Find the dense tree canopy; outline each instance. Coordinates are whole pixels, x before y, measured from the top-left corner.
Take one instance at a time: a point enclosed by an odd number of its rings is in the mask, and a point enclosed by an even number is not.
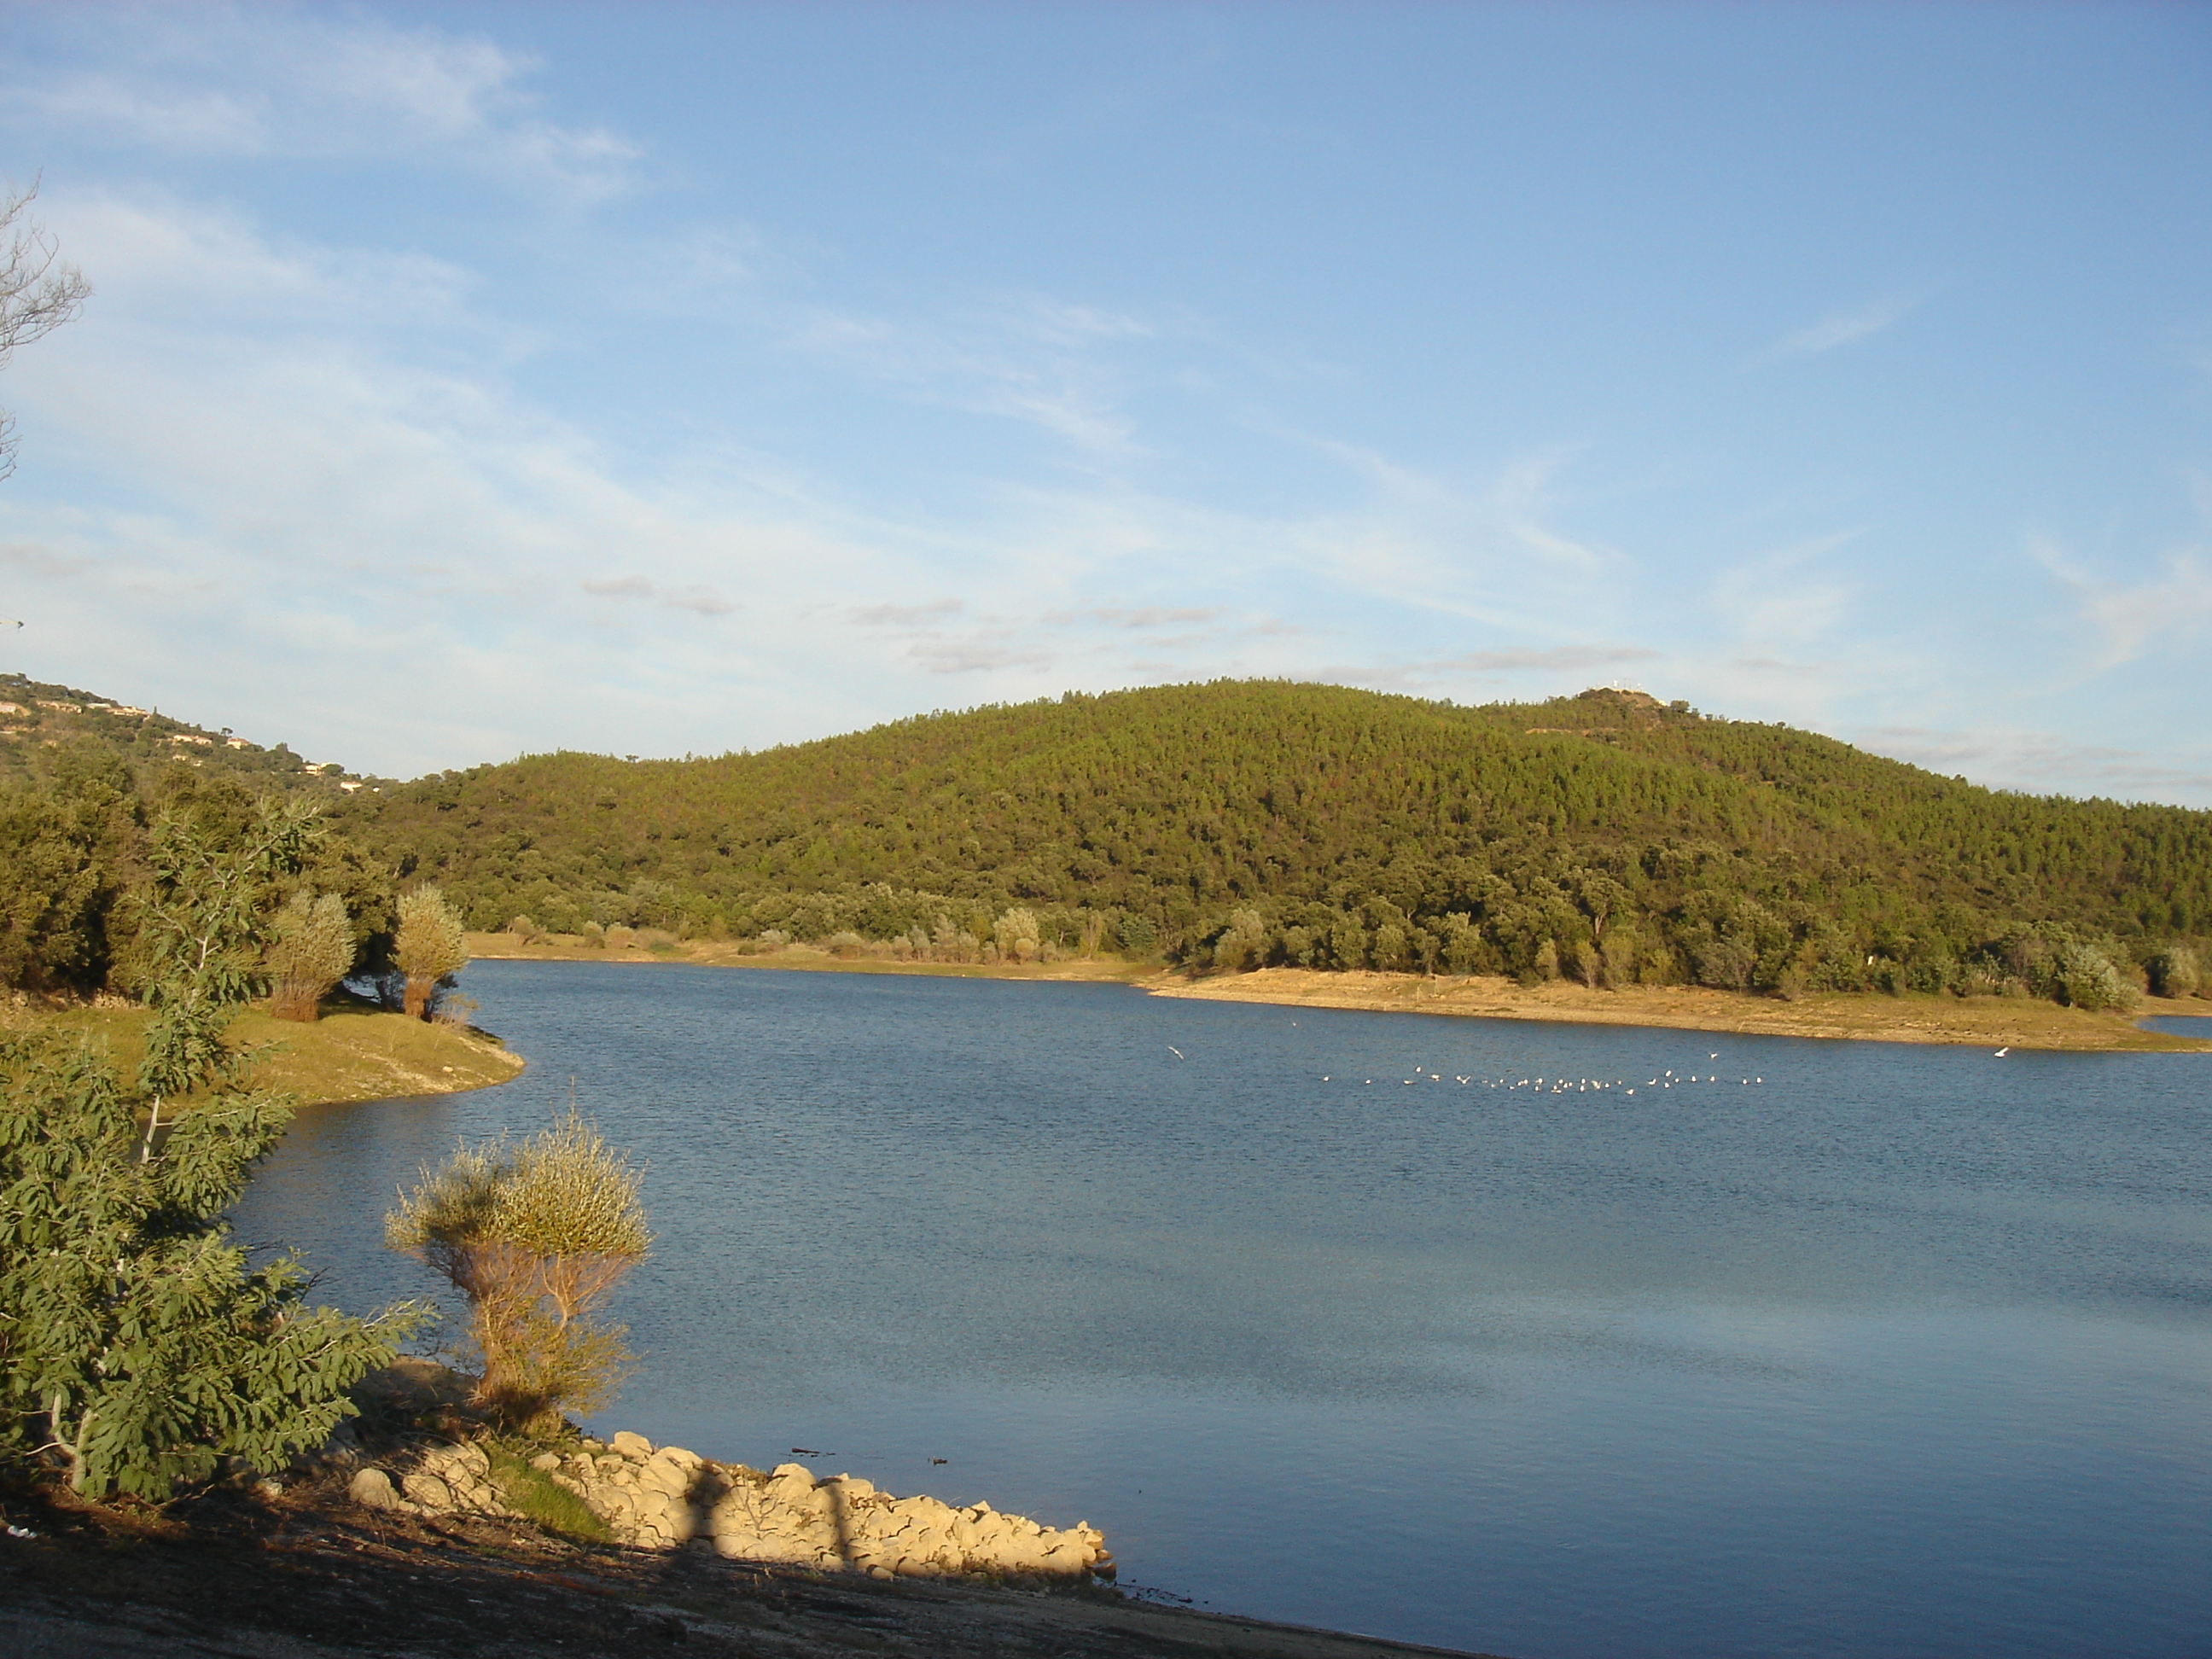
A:
[[[435,882],[471,927],[595,935],[615,925],[737,938],[795,938],[959,959],[1094,947],[1206,966],[1305,965],[1572,975],[1595,983],[1690,982],[1790,994],[1800,988],[2022,990],[2079,1002],[2196,985],[2212,921],[2212,812],[1992,792],[1784,726],[1715,720],[1633,693],[1593,691],[1544,703],[1466,708],[1322,685],[1227,681],[933,714],[816,743],[708,759],[638,763],[564,751],[346,793],[326,775],[269,763],[281,750],[210,751],[198,769],[80,731],[25,759],[17,786],[0,791],[0,968],[15,985],[84,986],[129,973],[128,890],[155,804],[236,817],[268,787],[323,796],[338,830],[307,876],[345,899],[380,963],[389,951],[398,891]]]
[[[619,923],[690,932],[910,939],[934,950],[949,933],[981,943],[1018,907],[1062,946],[1104,912],[1109,941],[1183,961],[1575,974],[1598,981],[1686,981],[1784,991],[1801,986],[1997,988],[2007,981],[2063,995],[2060,957],[2088,949],[2129,961],[2212,929],[2212,813],[2033,797],[1976,787],[1784,726],[1717,720],[1635,694],[1595,691],[1542,704],[1464,708],[1324,686],[1262,682],[1171,687],[921,717],[823,742],[708,760],[635,763],[565,752],[438,775],[345,803],[349,832],[410,880],[434,877],[479,928],[524,914],[556,932]]]

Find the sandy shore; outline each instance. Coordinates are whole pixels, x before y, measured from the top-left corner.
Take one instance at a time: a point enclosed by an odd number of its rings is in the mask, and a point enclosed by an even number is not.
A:
[[[1560,981],[1525,988],[1501,977],[1439,978],[1366,972],[1327,973],[1299,969],[1272,969],[1196,979],[1166,975],[1138,981],[1152,994],[1194,999],[1566,1023],[1613,1024],[1788,1036],[2087,1051],[2212,1052],[2212,1023],[2203,1039],[2139,1029],[2135,1021],[2152,1012],[2212,1012],[2207,1002],[2151,1003],[2130,1014],[2091,1013],[2026,999],[1828,994],[1789,1001],[1694,988],[1632,988],[1610,992]]]

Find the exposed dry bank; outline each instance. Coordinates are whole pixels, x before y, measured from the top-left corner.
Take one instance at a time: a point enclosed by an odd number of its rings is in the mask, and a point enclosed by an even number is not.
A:
[[[483,959],[692,963],[696,965],[1132,983],[1156,995],[1284,1005],[1811,1037],[2090,1051],[2208,1052],[2212,1041],[2142,1030],[2136,1022],[2148,1014],[2212,1012],[2212,1003],[2149,1001],[2132,1012],[2087,1012],[2026,998],[1903,994],[1810,994],[1791,1000],[1687,987],[1633,987],[1603,991],[1559,980],[1529,988],[1495,975],[1464,977],[1278,968],[1196,976],[1112,959],[1067,959],[1042,965],[902,963],[869,957],[842,957],[814,946],[794,945],[766,953],[734,944],[696,941],[592,948],[574,939],[547,936],[525,945],[508,933],[471,933],[471,951]]]
[[[1191,999],[1557,1022],[1641,1026],[1758,1035],[2063,1050],[2212,1052],[2212,1041],[2141,1029],[2135,1022],[2154,1007],[2130,1013],[2082,1011],[2022,998],[1858,994],[1808,995],[1790,1001],[1695,988],[1674,987],[1597,990],[1561,981],[1527,988],[1499,977],[1431,978],[1412,975],[1268,969],[1198,979],[1164,975],[1140,981],[1152,994]],[[2207,1004],[2178,1004],[2172,1012],[2188,1014]]]

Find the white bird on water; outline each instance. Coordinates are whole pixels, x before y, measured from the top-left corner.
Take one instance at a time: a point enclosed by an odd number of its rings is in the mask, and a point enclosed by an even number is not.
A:
[[[1996,1051],[1993,1057],[2005,1057],[2009,1054],[2008,1045]]]

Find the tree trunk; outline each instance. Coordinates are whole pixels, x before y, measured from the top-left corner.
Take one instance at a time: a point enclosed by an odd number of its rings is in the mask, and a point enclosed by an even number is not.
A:
[[[409,1017],[426,1020],[429,1019],[431,1002],[436,988],[435,979],[410,975],[406,979],[404,997],[404,1011]]]

